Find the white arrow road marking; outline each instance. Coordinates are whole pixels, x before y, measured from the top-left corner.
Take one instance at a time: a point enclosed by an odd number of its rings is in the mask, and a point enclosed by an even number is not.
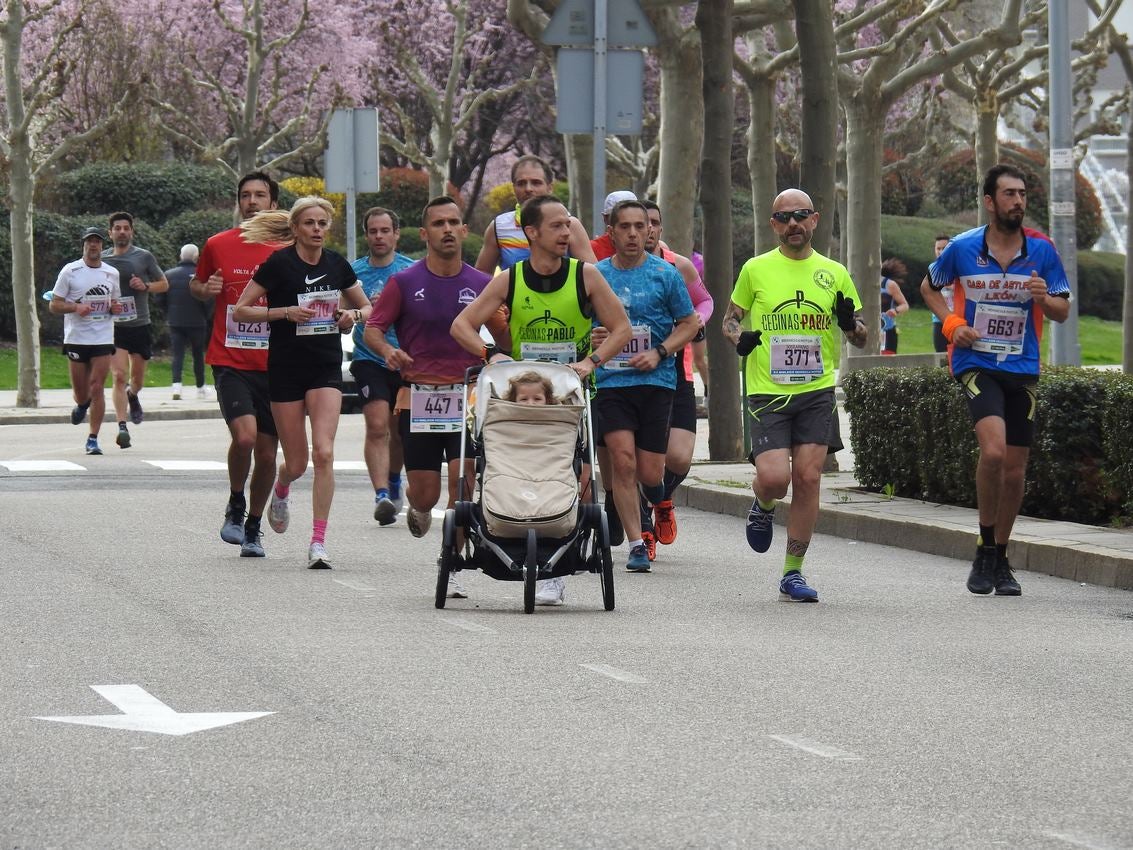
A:
[[[371,592],[377,589],[364,583],[346,579],[339,579],[335,578],[333,581],[347,588],[361,592]]]
[[[178,713],[137,685],[110,685],[90,687],[124,713],[112,715],[34,717],[41,720],[179,736],[270,715],[275,712],[236,712]]]
[[[56,471],[86,471],[85,467],[69,461],[53,460],[12,460],[0,462],[0,466],[4,466],[11,472],[33,472]]]
[[[580,666],[584,668],[616,680],[628,683],[643,684],[647,682],[645,678],[633,673],[626,671],[604,664],[581,664]]]
[[[851,761],[861,760],[861,756],[827,745],[797,736],[769,735],[770,738],[790,746],[818,756],[834,760]]]
[[[146,460],[145,463],[166,471],[215,471],[228,469],[226,464],[218,461],[170,460]]]
[[[482,625],[465,620],[450,618],[439,618],[443,622],[469,632],[482,633],[497,633],[492,629]]]

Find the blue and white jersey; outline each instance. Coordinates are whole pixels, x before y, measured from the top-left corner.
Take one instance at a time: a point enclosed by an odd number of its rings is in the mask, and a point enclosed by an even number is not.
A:
[[[624,351],[596,370],[597,387],[601,388],[646,385],[676,389],[675,358],[667,356],[654,371],[641,371],[621,365],[630,357],[662,343],[671,333],[676,321],[693,313],[694,309],[684,280],[675,267],[654,255],[646,254],[643,264],[626,271],[613,266],[613,258],[602,260],[596,266],[626,310],[634,335]]]
[[[375,267],[370,264],[368,255],[359,258],[352,263],[352,267],[368,299],[375,303],[389,278],[395,273],[412,265],[414,260],[400,253],[395,253],[394,259],[389,265],[382,267]],[[364,324],[355,326],[352,334],[354,345],[353,360],[367,360],[386,366],[384,360],[364,344]],[[387,340],[394,348],[399,346],[394,328],[390,328],[385,335]]]
[[[1023,245],[1006,269],[988,251],[985,225],[955,236],[930,268],[930,285],[939,292],[949,285],[953,287],[953,312],[981,334],[971,348],[953,346],[951,350],[951,370],[956,376],[972,368],[1036,376],[1040,370],[1040,345],[1044,314],[1031,296],[1027,283],[1034,271],[1047,282],[1049,296],[1069,296],[1070,290],[1065,271],[1053,244],[1039,231],[1022,228]]]

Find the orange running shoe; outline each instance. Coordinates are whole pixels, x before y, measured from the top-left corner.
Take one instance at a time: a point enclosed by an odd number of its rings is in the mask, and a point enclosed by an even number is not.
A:
[[[656,557],[656,539],[654,535],[648,531],[642,531],[642,539],[646,548],[648,556],[650,562],[655,561]]]
[[[666,545],[670,545],[675,541],[677,534],[677,526],[674,508],[671,500],[664,500],[654,505],[654,524],[656,532],[657,542]]]

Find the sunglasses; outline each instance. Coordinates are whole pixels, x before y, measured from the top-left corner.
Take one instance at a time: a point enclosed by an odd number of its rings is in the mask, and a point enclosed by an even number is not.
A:
[[[777,211],[772,213],[771,218],[777,222],[784,224],[789,223],[792,218],[798,222],[804,221],[815,214],[814,210],[804,208],[791,211]]]

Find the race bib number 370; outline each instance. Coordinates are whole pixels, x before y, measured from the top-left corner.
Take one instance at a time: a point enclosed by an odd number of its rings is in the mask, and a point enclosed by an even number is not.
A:
[[[296,334],[301,336],[334,333],[338,332],[335,315],[339,302],[339,294],[336,290],[327,292],[300,293],[298,297],[299,306],[314,311],[315,315],[307,321],[297,325]]]

